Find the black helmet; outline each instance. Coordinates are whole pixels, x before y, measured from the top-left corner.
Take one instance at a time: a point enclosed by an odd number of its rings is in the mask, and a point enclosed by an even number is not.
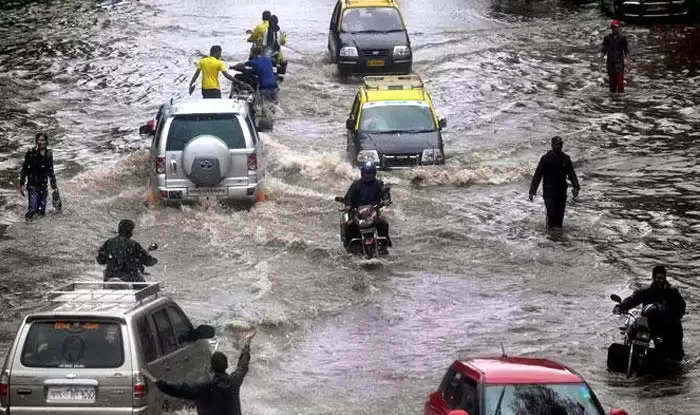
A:
[[[375,164],[370,161],[365,161],[361,166],[360,168],[361,176],[364,181],[369,181],[373,180],[376,176],[376,172],[377,170]]]
[[[128,238],[132,236],[134,228],[135,228],[135,223],[132,221],[128,219],[124,219],[119,222],[118,228],[118,232],[120,236],[123,236]]]
[[[268,10],[264,10],[262,14],[262,19],[263,21],[267,21],[269,20],[271,16],[271,12]]]
[[[551,143],[553,145],[563,145],[563,141],[562,137],[558,136],[554,136],[553,138],[552,136]]]

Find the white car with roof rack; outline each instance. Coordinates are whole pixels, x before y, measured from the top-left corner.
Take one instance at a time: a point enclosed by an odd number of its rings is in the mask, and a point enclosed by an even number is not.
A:
[[[163,394],[153,385],[148,385],[140,373],[144,367],[156,375],[197,383],[205,378],[210,357],[214,328],[205,324],[194,328],[182,310],[172,299],[160,295],[160,283],[75,282],[48,294],[48,304],[25,317],[7,354],[0,375],[0,413],[23,414],[157,414],[184,404]]]

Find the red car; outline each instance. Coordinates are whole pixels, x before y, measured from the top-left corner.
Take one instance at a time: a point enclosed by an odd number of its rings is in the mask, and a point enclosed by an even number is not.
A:
[[[581,376],[565,366],[549,360],[541,359],[502,356],[493,358],[475,358],[455,361],[448,370],[436,392],[430,394],[424,408],[424,415],[448,415],[454,411],[456,415],[465,412],[470,415],[604,415],[604,410],[593,392]],[[626,411],[619,409],[612,409],[609,415],[627,415]]]

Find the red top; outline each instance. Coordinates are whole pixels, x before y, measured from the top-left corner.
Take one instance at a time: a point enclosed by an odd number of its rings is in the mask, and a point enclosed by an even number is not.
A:
[[[456,365],[462,372],[474,378],[480,383],[493,384],[534,384],[557,383],[579,383],[584,381],[579,375],[567,367],[555,362],[545,359],[513,357],[486,358],[475,358],[458,361]]]

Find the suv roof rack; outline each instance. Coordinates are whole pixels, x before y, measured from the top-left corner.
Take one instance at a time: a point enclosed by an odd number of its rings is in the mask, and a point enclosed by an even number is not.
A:
[[[137,304],[151,297],[156,298],[160,290],[160,282],[75,282],[48,293],[48,301],[54,303],[70,303],[77,302],[82,303]]]
[[[365,89],[387,90],[422,89],[424,85],[419,75],[415,74],[408,74],[410,75],[386,76],[367,76],[363,77],[364,85]]]

